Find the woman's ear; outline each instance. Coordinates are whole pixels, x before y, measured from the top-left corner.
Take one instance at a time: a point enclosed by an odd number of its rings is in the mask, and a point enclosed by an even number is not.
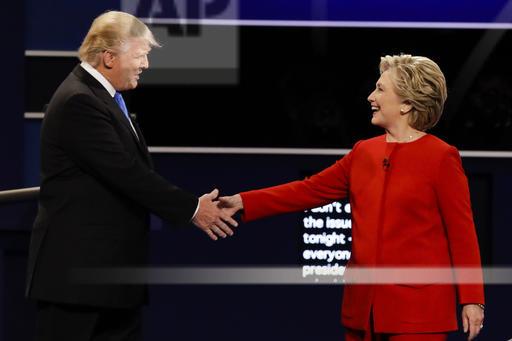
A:
[[[401,104],[400,109],[400,113],[403,115],[407,114],[411,111],[413,107],[410,102],[406,101],[405,101]]]

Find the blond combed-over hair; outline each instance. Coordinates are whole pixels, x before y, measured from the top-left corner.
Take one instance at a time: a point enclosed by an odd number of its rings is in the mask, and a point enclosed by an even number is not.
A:
[[[88,63],[93,66],[97,66],[99,62],[99,54],[107,50],[121,52],[124,43],[131,38],[141,38],[147,41],[149,47],[160,47],[149,28],[140,20],[134,16],[128,13],[117,11],[109,11],[102,14],[95,19],[92,24],[78,51],[80,60]]]

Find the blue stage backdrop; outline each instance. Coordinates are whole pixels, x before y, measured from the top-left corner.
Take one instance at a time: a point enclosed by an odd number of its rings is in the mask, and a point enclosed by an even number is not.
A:
[[[249,21],[272,21],[277,25],[282,21],[310,22],[315,21],[330,21],[333,25],[362,26],[385,26],[400,23],[413,26],[424,25],[425,27],[455,25],[471,27],[512,27],[512,5],[507,6],[508,0],[480,0],[476,1],[454,0],[449,1],[435,0],[421,0],[413,1],[397,0],[381,1],[377,0],[355,1],[323,0],[215,0],[211,1],[201,0],[112,0],[94,1],[78,0],[74,1],[60,0],[48,1],[26,0],[26,50],[76,50],[94,17],[107,10],[120,10],[131,11],[139,17],[151,17],[159,19],[180,18],[227,19]],[[223,11],[234,6],[238,10],[231,12]]]

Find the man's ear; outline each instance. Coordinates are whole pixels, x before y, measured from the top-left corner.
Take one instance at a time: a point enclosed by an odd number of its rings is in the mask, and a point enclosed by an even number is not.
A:
[[[110,51],[107,50],[102,53],[102,64],[103,64],[105,68],[110,69],[114,66],[115,58],[116,60],[116,55],[111,51]]]

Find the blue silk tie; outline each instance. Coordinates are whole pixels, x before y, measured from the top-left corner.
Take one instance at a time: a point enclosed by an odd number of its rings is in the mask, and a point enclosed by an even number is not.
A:
[[[129,117],[127,108],[121,93],[117,92],[116,92],[114,96],[114,98],[117,103],[123,112],[125,116],[128,120],[130,123],[130,119]]]
[[[124,114],[128,121],[137,139],[139,139],[138,135],[129,117],[128,111],[126,105],[122,96],[121,93],[117,92],[116,92],[114,96],[114,99]]]

